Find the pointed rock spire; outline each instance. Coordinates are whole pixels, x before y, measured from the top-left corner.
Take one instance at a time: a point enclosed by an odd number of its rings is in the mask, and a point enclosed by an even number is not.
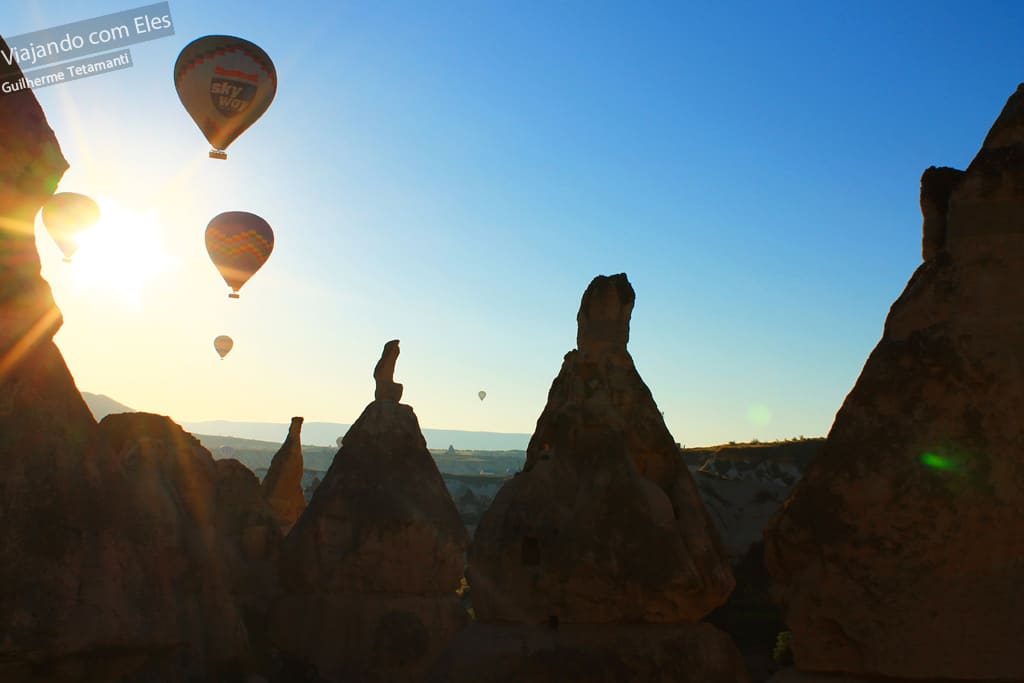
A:
[[[331,466],[303,514],[285,541],[280,566],[284,594],[276,605],[271,630],[276,647],[292,659],[305,662],[326,680],[416,680],[467,618],[455,593],[462,575],[468,535],[429,450],[412,407],[398,403],[402,387],[392,381],[399,341],[388,342],[373,374],[378,381],[377,400],[370,403],[349,430]]]
[[[471,550],[469,571],[477,616],[482,620],[539,623],[554,617],[564,623],[648,622],[667,623],[696,621],[726,600],[734,582],[711,521],[650,392],[638,373],[626,348],[635,294],[625,274],[596,277],[584,293],[578,315],[577,350],[568,352],[528,447],[525,470],[502,488],[481,521]]]
[[[282,535],[286,535],[297,520],[306,506],[302,485],[303,465],[303,457],[301,443],[301,428],[304,417],[293,417],[285,441],[272,460],[270,468],[261,485],[261,491],[264,499],[268,502],[279,522]]]

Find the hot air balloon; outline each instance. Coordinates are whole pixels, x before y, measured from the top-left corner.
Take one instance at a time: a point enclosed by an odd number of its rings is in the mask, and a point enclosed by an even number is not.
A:
[[[208,155],[212,158],[227,159],[226,148],[259,118],[269,107],[275,96],[277,84],[276,70],[269,56],[255,44],[238,37],[211,34],[192,41],[180,52],[174,67],[175,86],[180,100],[213,148]]]
[[[231,337],[223,335],[215,337],[214,344],[215,349],[220,356],[222,361],[229,352],[230,352],[233,347],[233,341]]]
[[[75,193],[65,192],[56,194],[44,205],[42,212],[42,220],[48,231],[63,253],[65,262],[71,262],[72,255],[77,251],[78,246],[75,236],[81,231],[93,226],[100,219],[100,210],[96,202],[87,196]]]
[[[238,211],[220,213],[208,224],[205,235],[205,240],[208,254],[227,284],[233,289],[228,298],[239,298],[238,291],[266,261],[273,250],[274,240],[273,231],[268,223],[260,217],[250,213]]]
[[[479,399],[482,401],[485,399],[486,395],[486,391],[479,391],[478,394]]]

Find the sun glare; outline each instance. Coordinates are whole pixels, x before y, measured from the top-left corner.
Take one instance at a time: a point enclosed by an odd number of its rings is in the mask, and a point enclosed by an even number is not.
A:
[[[113,203],[100,201],[101,219],[95,226],[77,236],[78,248],[71,265],[74,285],[85,290],[97,290],[135,308],[141,304],[143,291],[148,284],[171,267],[172,261],[161,241],[159,217],[155,210],[142,213],[130,211]]]

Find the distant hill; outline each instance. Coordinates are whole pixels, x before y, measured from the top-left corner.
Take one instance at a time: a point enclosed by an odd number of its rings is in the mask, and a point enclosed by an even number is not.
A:
[[[423,432],[429,449],[447,449],[450,445],[461,450],[503,451],[510,450],[526,450],[530,434],[522,434],[433,429],[425,428]],[[289,423],[249,422],[217,420],[215,421],[183,422],[182,426],[189,432],[201,434],[227,436],[273,442],[279,446],[287,435]],[[335,446],[337,437],[345,435],[351,425],[342,423],[306,421],[302,427],[302,440],[312,444]]]
[[[225,436],[202,434],[193,432],[193,436],[217,459],[232,458],[237,459],[253,471],[263,468],[268,468],[274,455],[281,447],[284,440],[284,436],[277,442],[256,440]],[[322,473],[328,470],[338,449],[334,446],[322,446],[302,444],[304,468]]]
[[[825,442],[823,437],[783,441],[742,443],[732,442],[715,446],[680,449],[684,459],[690,468],[700,468],[711,458],[719,463],[729,462],[735,463],[742,468],[744,463],[754,465],[766,461],[794,465],[801,471],[806,467]]]
[[[434,448],[432,455],[440,471],[454,475],[491,477],[500,476],[507,477],[520,470],[525,460],[525,451],[474,451],[470,450],[450,451]],[[278,442],[238,438],[231,436],[212,435],[192,432],[194,437],[218,459],[231,458],[237,459],[255,472],[268,468],[273,456],[281,447],[284,437]],[[321,474],[328,470],[338,450],[337,446],[323,446],[302,444],[304,469]]]
[[[113,414],[137,412],[136,410],[124,405],[105,395],[86,392],[81,392],[82,396],[95,419],[99,421],[108,414]]]

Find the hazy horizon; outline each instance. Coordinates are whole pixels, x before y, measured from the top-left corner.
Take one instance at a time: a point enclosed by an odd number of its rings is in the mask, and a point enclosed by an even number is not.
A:
[[[283,14],[270,4],[238,12],[226,2],[171,1],[175,35],[132,46],[133,67],[35,91],[71,165],[58,190],[87,193],[101,203],[106,222],[69,266],[40,224],[36,230],[43,271],[65,320],[55,340],[80,388],[186,421],[224,420],[353,422],[373,396],[372,370],[387,339],[402,340],[396,376],[422,424],[458,430],[531,433],[566,352],[574,348],[579,298],[594,275],[626,272],[637,292],[629,349],[676,441],[690,445],[825,435],[882,331],[886,314],[920,262],[919,174],[931,164],[965,168],[1024,70],[1016,36],[1024,5],[992,2],[984,13],[955,3],[720,5],[558,3],[509,6],[454,3],[302,4]],[[264,48],[279,71],[278,95],[265,115],[229,148],[227,162],[207,159],[208,145],[178,100],[171,73],[177,54],[192,39],[215,32],[241,36]],[[234,302],[206,254],[202,234],[212,216],[231,209],[259,213],[275,228],[275,251]],[[11,36],[136,7],[143,3],[91,0],[71,3],[23,2],[7,8],[2,35]],[[211,344],[219,333],[233,336],[236,348],[221,362]]]

